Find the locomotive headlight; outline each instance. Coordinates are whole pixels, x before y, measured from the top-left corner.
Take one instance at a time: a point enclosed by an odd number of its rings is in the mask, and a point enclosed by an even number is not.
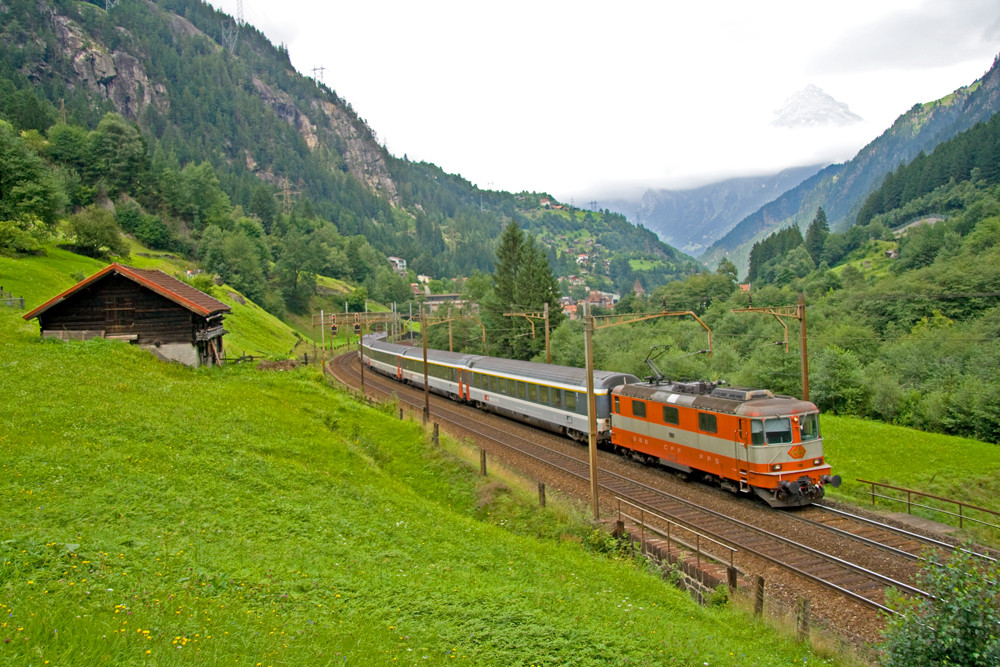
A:
[[[771,470],[776,472],[782,470],[782,465],[780,464],[772,464],[771,466]]]
[[[817,458],[812,460],[813,465],[818,466],[822,464],[823,460],[822,458]]]

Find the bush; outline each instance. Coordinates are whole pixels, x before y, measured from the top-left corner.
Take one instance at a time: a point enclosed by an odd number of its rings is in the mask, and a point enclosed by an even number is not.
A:
[[[960,665],[972,667],[1000,665],[1000,566],[995,564],[983,569],[972,554],[960,549],[946,561],[936,553],[930,555],[922,571],[917,578],[918,586],[933,597],[929,599],[907,599],[898,594],[889,596],[889,606],[900,614],[891,618],[881,646],[885,667],[915,667],[945,665]]]
[[[82,254],[99,258],[109,256],[128,256],[128,248],[121,236],[120,229],[112,213],[105,209],[94,206],[90,206],[71,216],[69,220],[71,230],[75,238],[74,247]]]

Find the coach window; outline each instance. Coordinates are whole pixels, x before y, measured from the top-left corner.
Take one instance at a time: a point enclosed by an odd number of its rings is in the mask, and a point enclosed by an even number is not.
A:
[[[530,383],[528,385],[528,400],[532,402],[537,402],[538,398],[538,386]]]
[[[751,445],[763,445],[765,441],[764,438],[764,430],[762,421],[756,419],[751,421]]]
[[[577,401],[576,403],[577,392],[573,391],[567,390],[565,394],[566,402],[566,409],[575,412]]]
[[[632,414],[637,417],[646,418],[646,405],[644,401],[632,400]]]
[[[764,421],[764,427],[767,444],[786,444],[792,442],[791,420],[785,416],[781,418],[772,418]]]
[[[699,412],[699,428],[702,432],[713,433],[717,433],[717,422],[716,415],[708,413]]]
[[[550,404],[550,394],[549,387],[545,386],[539,386],[539,403],[544,404]]]
[[[663,419],[666,424],[679,425],[679,411],[677,407],[673,406],[663,406]]]
[[[563,390],[552,388],[552,406],[558,409],[562,409],[564,405],[563,396]]]
[[[522,399],[526,399],[526,383],[522,381],[517,381],[517,394],[518,398]]]

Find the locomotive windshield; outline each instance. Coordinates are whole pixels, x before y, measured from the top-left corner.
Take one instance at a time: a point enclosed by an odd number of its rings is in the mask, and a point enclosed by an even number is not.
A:
[[[773,444],[787,444],[792,442],[792,433],[791,420],[786,417],[778,417],[762,420],[751,420],[751,442],[754,445]]]
[[[818,439],[820,437],[819,426],[819,417],[818,413],[807,413],[809,414],[800,415],[799,419],[801,439],[803,441]]]

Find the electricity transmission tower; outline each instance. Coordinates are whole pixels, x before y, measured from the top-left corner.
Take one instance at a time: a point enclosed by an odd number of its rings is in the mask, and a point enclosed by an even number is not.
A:
[[[237,0],[237,12],[235,24],[227,21],[222,21],[223,40],[223,44],[230,53],[235,53],[235,49],[237,44],[240,28],[244,25],[243,0]]]
[[[120,0],[106,0],[106,12],[108,12],[116,6]]]

